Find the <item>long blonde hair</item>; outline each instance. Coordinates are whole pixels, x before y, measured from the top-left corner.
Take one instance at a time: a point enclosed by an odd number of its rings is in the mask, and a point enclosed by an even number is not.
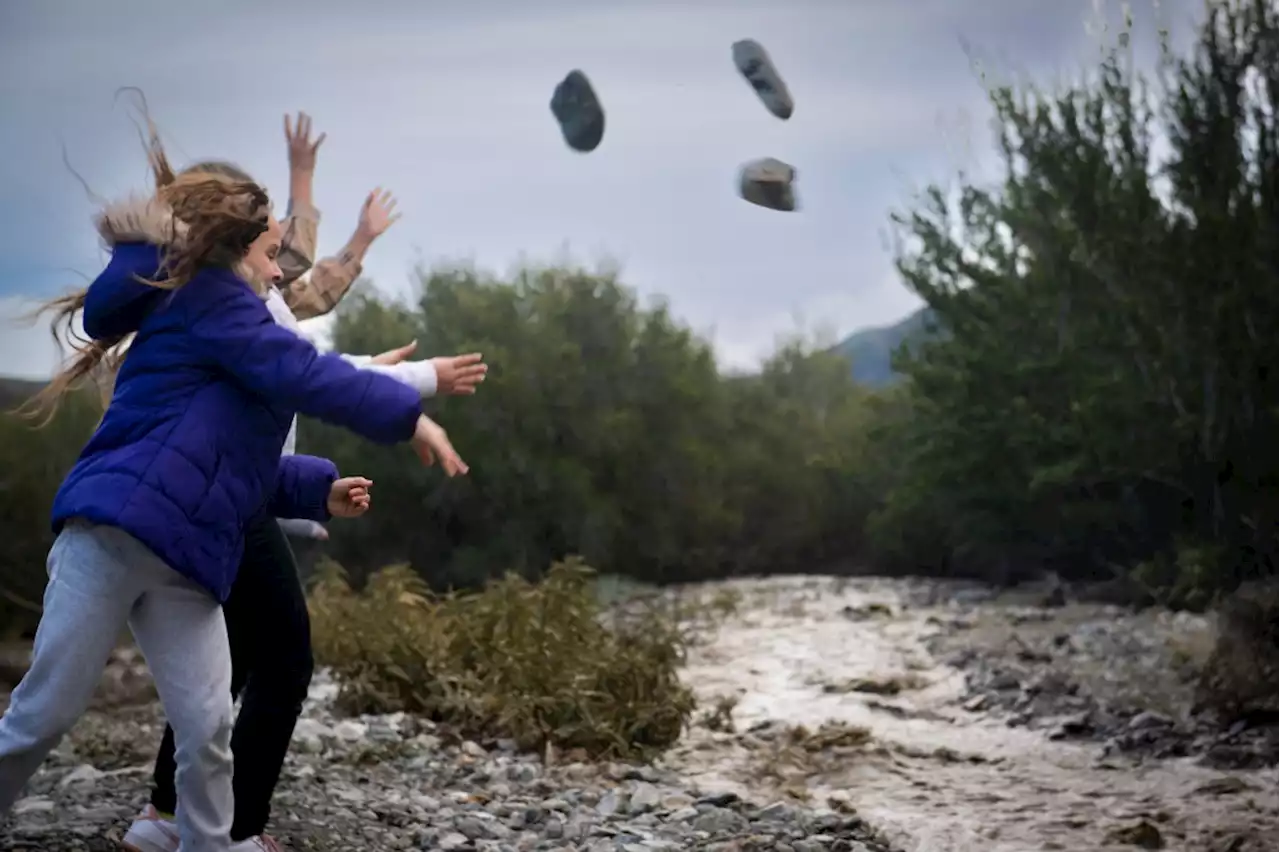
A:
[[[142,112],[149,131],[145,143],[155,185],[155,198],[172,216],[171,241],[162,248],[161,279],[139,281],[161,290],[175,290],[187,284],[202,266],[234,267],[242,260],[251,244],[269,227],[270,204],[266,191],[231,164],[209,161],[176,173],[170,164],[144,104]],[[52,313],[51,332],[57,344],[71,348],[73,355],[51,382],[16,410],[41,428],[52,420],[66,394],[88,380],[97,380],[105,405],[109,400],[110,381],[123,359],[130,335],[102,341],[90,340],[75,330],[75,315],[84,309],[86,288],[44,303],[35,314]]]

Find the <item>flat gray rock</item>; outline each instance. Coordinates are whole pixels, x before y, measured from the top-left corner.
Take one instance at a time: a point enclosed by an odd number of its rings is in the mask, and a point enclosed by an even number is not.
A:
[[[559,124],[566,143],[574,150],[585,153],[593,151],[601,142],[605,127],[605,119],[602,106],[589,80],[581,70],[574,69],[555,88],[550,104],[551,110]]]
[[[745,164],[741,169],[739,191],[742,198],[751,203],[770,209],[787,212],[794,211],[798,208],[793,184],[796,176],[796,171],[794,167],[774,158],[763,158]]]
[[[733,61],[738,70],[756,92],[761,101],[772,114],[783,120],[789,119],[794,111],[794,102],[785,84],[765,49],[757,41],[746,39],[733,43],[732,48]]]

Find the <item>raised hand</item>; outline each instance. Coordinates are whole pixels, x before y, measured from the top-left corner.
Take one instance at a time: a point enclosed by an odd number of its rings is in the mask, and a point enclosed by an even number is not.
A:
[[[362,207],[356,234],[370,242],[380,236],[401,217],[395,210],[397,202],[391,192],[378,188],[369,194]]]
[[[327,136],[322,132],[313,142],[311,138],[312,120],[305,112],[299,112],[294,120],[287,113],[284,118],[284,128],[287,145],[290,173],[312,175],[315,169],[318,149]]]

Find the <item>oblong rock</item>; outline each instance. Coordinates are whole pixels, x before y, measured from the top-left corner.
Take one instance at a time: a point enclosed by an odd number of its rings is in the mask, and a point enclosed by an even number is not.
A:
[[[794,111],[794,102],[785,83],[778,72],[767,52],[759,43],[751,39],[736,41],[732,46],[733,61],[738,70],[756,92],[758,96],[768,110],[777,117],[783,120],[789,119]]]
[[[581,70],[574,69],[556,87],[550,102],[551,111],[559,123],[566,143],[574,150],[585,153],[594,150],[601,142],[605,127],[605,120],[603,108],[589,80]]]
[[[774,158],[763,158],[745,164],[742,168],[740,176],[740,194],[742,198],[751,203],[774,210],[789,212],[797,210],[797,203],[793,184],[797,175],[794,167]]]

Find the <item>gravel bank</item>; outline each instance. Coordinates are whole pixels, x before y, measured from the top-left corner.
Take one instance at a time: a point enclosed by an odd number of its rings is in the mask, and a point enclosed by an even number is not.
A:
[[[322,677],[315,683],[276,801],[272,832],[291,849],[306,852],[425,849],[512,852],[587,850],[591,852],[679,852],[685,850],[812,852],[894,852],[858,817],[784,802],[748,803],[732,794],[705,795],[669,771],[618,764],[591,765],[563,756],[546,767],[543,756],[517,754],[508,744],[459,741],[433,725],[402,716],[337,719],[328,707],[335,688]],[[157,706],[149,705],[97,710],[83,720],[65,746],[44,767],[0,834],[0,849],[79,852],[114,849],[132,817],[146,801],[150,758],[162,724]]]

